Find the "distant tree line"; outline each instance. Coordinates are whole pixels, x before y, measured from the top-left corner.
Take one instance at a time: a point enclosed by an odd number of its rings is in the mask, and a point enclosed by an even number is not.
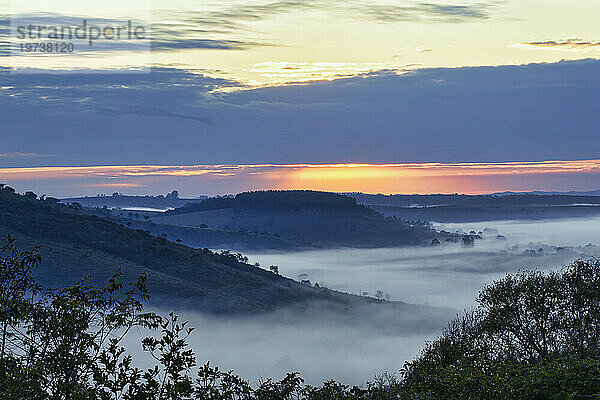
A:
[[[593,204],[600,204],[600,195],[580,195],[558,194],[514,193],[510,194],[478,195],[443,194],[421,195],[388,195],[352,194],[351,196],[357,199],[359,204],[382,205],[391,206],[406,207],[418,205],[424,206],[457,205],[475,207],[521,207],[534,204],[553,205],[582,204],[580,203]]]

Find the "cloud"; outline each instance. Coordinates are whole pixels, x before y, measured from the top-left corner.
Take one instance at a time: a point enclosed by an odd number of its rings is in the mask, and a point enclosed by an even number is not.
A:
[[[490,2],[478,4],[460,5],[451,5],[435,3],[416,3],[412,5],[400,5],[378,4],[369,2],[365,2],[360,5],[355,7],[355,10],[370,16],[377,21],[389,23],[394,22],[408,22],[423,21],[428,22],[461,23],[486,19],[490,18],[491,9],[500,3],[494,2]]]
[[[297,1],[291,0],[281,0],[261,5],[243,5],[232,7],[223,11],[216,11],[209,14],[209,20],[228,21],[259,21],[270,17],[297,11],[309,10],[324,7],[327,3],[322,1],[314,0],[301,0]]]
[[[380,73],[383,71],[406,71],[415,69],[416,64],[402,64],[386,62],[372,63],[325,62],[311,63],[275,62],[264,62],[253,65],[251,71],[257,73],[273,82],[297,83],[301,82],[325,80],[332,80],[342,78],[350,78],[358,76],[367,76],[372,73]]]
[[[236,30],[243,28],[245,23],[261,21],[280,15],[296,12],[311,11],[315,10],[328,12],[354,19],[365,20],[365,16],[372,20],[385,23],[407,21],[411,22],[422,21],[428,22],[459,23],[490,18],[491,9],[501,3],[496,1],[473,4],[459,4],[451,5],[442,3],[426,2],[412,2],[402,6],[363,0],[345,1],[299,0],[282,0],[259,5],[241,4],[224,10],[204,12],[186,20],[196,26],[217,27],[221,29]]]
[[[463,18],[468,18],[483,19],[488,18],[488,9],[491,4],[475,5],[449,5],[426,3],[421,3],[421,7],[424,13],[427,13],[431,15],[442,16],[457,16]]]
[[[141,184],[127,183],[100,183],[96,184],[88,184],[80,185],[84,187],[99,188],[136,188],[143,187],[145,186]]]
[[[186,49],[233,50],[243,50],[253,47],[266,45],[255,41],[232,40],[209,38],[209,35],[220,34],[231,34],[228,30],[223,31],[215,30],[199,29],[196,24],[190,24],[183,21],[153,24],[151,28],[148,23],[141,21],[131,21],[134,23],[147,28],[147,40],[126,41],[95,39],[93,47],[78,46],[78,52],[99,52],[142,51],[155,50],[166,51]],[[48,27],[70,27],[74,30],[82,26],[84,22],[89,26],[107,27],[121,26],[125,23],[120,20],[101,18],[84,18],[52,13],[34,13],[21,15],[17,18],[9,19],[0,19],[0,46],[0,55],[8,55],[12,44],[13,52],[16,48],[15,41],[11,39],[11,26],[22,26],[26,27],[30,25]],[[50,33],[46,28],[43,35]]]
[[[39,153],[58,155],[48,165],[114,165],[131,164],[187,165],[206,164],[386,163],[435,161],[442,162],[503,162],[507,160],[577,160],[596,159],[597,106],[600,102],[600,61],[584,61],[516,66],[423,69],[399,74],[395,71],[380,72],[327,82],[252,89],[230,80],[210,78],[196,71],[161,68],[146,74],[123,74],[15,75],[6,70],[0,73],[3,88],[0,92],[0,132],[20,132],[3,136],[3,148],[8,149],[27,149],[34,142]],[[22,163],[12,162],[13,166],[32,165],[24,157]]]
[[[133,106],[135,107],[119,108],[98,108],[97,110],[102,113],[120,115],[135,114],[145,116],[175,118],[186,119],[193,120],[208,125],[209,125],[213,122],[208,118],[204,118],[199,116],[187,115],[168,111],[153,107],[141,106]]]
[[[30,153],[14,152],[10,152],[8,153],[0,153],[0,158],[19,158],[28,157],[53,157],[52,155],[48,155],[36,153]]]
[[[189,13],[185,15],[176,14],[174,15],[182,26],[187,26],[187,29],[205,29],[227,33],[237,32],[245,29],[247,23],[262,21],[280,15],[296,12],[319,9],[327,9],[330,2],[319,0],[281,0],[279,1],[274,1],[263,4],[240,4],[228,7],[220,7],[219,10],[203,10],[195,12],[190,17]]]
[[[589,41],[581,39],[574,38],[574,39],[559,40],[539,41],[532,41],[520,43],[523,45],[537,47],[550,48],[582,49],[596,47],[600,47],[600,41]]]
[[[254,30],[252,23],[268,20],[281,15],[313,11],[330,14],[329,18],[379,22],[384,23],[401,22],[460,23],[490,18],[491,9],[499,2],[466,3],[453,5],[436,2],[408,2],[404,5],[398,5],[361,0],[344,1],[308,0],[279,0],[258,4],[243,2],[233,6],[216,9],[202,9],[195,11],[170,11],[158,12],[157,21],[169,21],[152,24],[151,30],[148,22],[140,21],[136,22],[147,27],[147,31],[152,31],[147,40],[126,41],[104,40],[97,40],[94,46],[78,46],[78,52],[87,53],[91,51],[108,53],[125,52],[141,52],[150,50],[173,51],[182,49],[235,51],[248,49],[259,46],[274,45],[277,39],[255,39],[256,34],[263,38],[270,33]],[[59,26],[79,27],[84,22],[81,17],[51,13],[33,13],[20,16],[11,22],[21,25]],[[0,24],[0,56],[8,55],[10,47],[10,20],[2,17]],[[86,23],[101,26],[118,26],[122,21],[104,18],[89,18]],[[240,38],[240,34],[246,36],[252,33],[252,38]]]
[[[150,47],[154,50],[170,50],[193,49],[231,50],[243,50],[257,46],[263,46],[265,45],[255,42],[248,42],[229,40],[197,39],[175,39],[171,40],[165,39],[161,39],[157,40],[153,40]]]

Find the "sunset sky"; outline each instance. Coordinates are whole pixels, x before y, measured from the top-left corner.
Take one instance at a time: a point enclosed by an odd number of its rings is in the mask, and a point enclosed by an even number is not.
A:
[[[509,190],[599,190],[598,153],[600,90],[600,4],[597,0],[391,1],[350,0],[208,1],[175,0],[90,2],[34,0],[0,5],[0,180],[22,190],[32,189],[59,196],[113,192],[156,193],[177,189],[190,196],[272,188],[393,193],[485,193]],[[58,56],[21,54],[12,35],[16,24],[27,20],[46,25],[76,24],[83,19],[108,26],[128,19],[150,26],[151,39],[137,43],[102,42],[85,52]]]
[[[187,197],[233,193],[246,190],[273,189],[304,189],[342,192],[391,193],[454,193],[457,187],[464,194],[497,193],[509,188],[516,191],[545,190],[596,190],[600,172],[600,160],[527,163],[467,163],[445,164],[438,163],[396,164],[365,164],[231,165],[163,166],[42,167],[0,169],[0,173],[7,181],[16,183],[16,189],[24,191],[31,187],[36,187],[43,192],[65,197],[75,194],[94,195],[105,190],[135,194],[159,193],[167,187],[176,187],[182,196]]]

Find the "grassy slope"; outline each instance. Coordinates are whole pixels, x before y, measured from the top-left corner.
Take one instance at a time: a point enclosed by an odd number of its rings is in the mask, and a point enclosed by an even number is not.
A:
[[[16,195],[10,189],[2,189],[0,193],[0,234],[11,233],[20,239],[22,248],[40,244],[44,260],[39,275],[55,283],[72,283],[84,275],[92,273],[99,278],[106,278],[122,265],[128,277],[133,278],[145,270],[148,274],[153,293],[166,296],[175,296],[192,301],[201,309],[221,312],[242,311],[263,311],[308,301],[331,300],[343,304],[356,302],[363,303],[367,300],[322,289],[313,288],[206,250],[197,250],[155,237],[143,231],[133,230],[101,218],[84,214],[77,209]]]
[[[132,221],[121,221],[130,227],[136,229],[150,230],[152,234],[158,236],[166,234],[168,239],[174,241],[181,240],[183,244],[196,248],[227,249],[238,251],[257,250],[273,250],[277,251],[306,249],[306,246],[302,246],[298,243],[263,234],[243,233],[226,230],[216,229],[195,228],[185,226],[158,224],[152,222]]]

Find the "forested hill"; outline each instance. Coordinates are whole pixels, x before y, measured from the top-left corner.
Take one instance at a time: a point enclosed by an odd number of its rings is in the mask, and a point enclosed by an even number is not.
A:
[[[339,194],[309,191],[257,191],[238,194],[234,197],[220,197],[208,199],[200,203],[188,205],[151,218],[154,223],[199,228],[218,229],[246,233],[270,235],[307,246],[326,247],[380,247],[430,244],[440,234],[424,225],[407,223],[394,218],[386,218],[378,212],[358,204],[354,198]]]
[[[34,193],[19,195],[11,188],[1,186],[0,191],[0,235],[10,234],[17,238],[19,247],[40,246],[43,262],[38,274],[43,282],[58,285],[70,285],[89,273],[95,280],[103,281],[109,278],[119,267],[123,267],[126,279],[132,280],[144,272],[148,275],[151,293],[180,301],[185,300],[197,310],[217,312],[251,312],[272,310],[277,308],[317,301],[325,301],[343,308],[355,304],[377,303],[373,300],[344,294],[295,282],[265,270],[246,264],[242,256],[229,254],[217,254],[206,249],[193,249],[149,234],[144,231],[131,229],[105,219],[87,214],[78,207],[58,204],[56,199],[37,199]]]
[[[333,193],[310,191],[257,191],[241,193],[233,197],[216,197],[207,199],[200,203],[188,204],[180,208],[168,211],[165,215],[179,215],[194,212],[222,209],[232,209],[238,211],[294,211],[305,210],[328,211],[356,211],[368,214],[374,214],[371,210],[357,204],[356,200],[350,197]]]

